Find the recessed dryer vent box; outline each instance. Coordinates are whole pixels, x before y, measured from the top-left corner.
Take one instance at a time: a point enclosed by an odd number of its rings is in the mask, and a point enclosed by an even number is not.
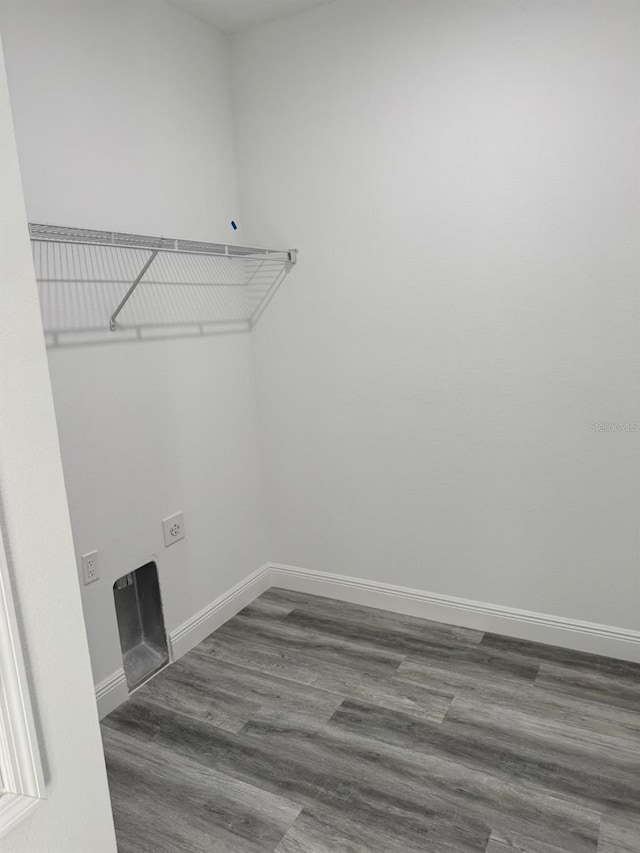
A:
[[[123,663],[127,684],[130,691],[138,687],[167,664],[169,660],[168,649],[156,562],[151,562],[116,580],[113,589]]]

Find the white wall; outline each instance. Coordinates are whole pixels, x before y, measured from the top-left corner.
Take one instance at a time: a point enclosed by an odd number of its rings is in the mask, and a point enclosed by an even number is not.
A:
[[[172,630],[266,560],[263,539],[251,346],[247,335],[126,343],[49,350],[49,361],[77,556],[98,548],[102,580],[82,590],[95,682],[110,676],[121,664],[111,586],[115,579],[157,555],[168,630]],[[158,0],[0,0],[0,12],[28,214],[30,221],[208,240],[231,239],[230,219],[240,219],[228,80],[228,49],[223,35]],[[162,545],[161,518],[182,509],[188,538],[166,550]]]
[[[2,188],[0,227],[0,518],[17,606],[39,743],[45,771],[46,799],[0,843],[1,853],[115,853],[116,848],[81,605],[75,570],[73,548],[35,280],[28,239],[27,226],[2,54],[0,49],[0,184]]]
[[[640,628],[638,559],[639,477],[638,433],[593,432],[591,422],[639,422],[638,355],[640,57],[636,0],[483,0],[346,0],[234,37],[234,89],[244,214],[264,240],[292,243],[302,250],[294,284],[280,293],[254,335],[274,560],[615,626]]]
[[[50,366],[77,554],[98,547],[103,579],[82,591],[95,679],[100,682],[121,664],[110,588],[115,578],[157,554],[170,630],[268,559],[622,627],[638,627],[638,433],[594,433],[591,422],[640,421],[637,381],[639,55],[636,0],[428,1],[345,0],[233,38],[233,99],[228,87],[227,42],[214,30],[154,0],[0,0],[0,10],[30,220],[207,239],[224,239],[232,217],[252,225],[235,240],[299,246],[302,260],[257,327],[252,341],[244,335],[50,350]],[[164,550],[159,518],[179,509],[186,511],[187,540]],[[231,105],[235,111],[243,210],[239,212]],[[266,470],[267,542],[261,512],[259,458]],[[259,382],[260,454],[253,382],[253,361]]]

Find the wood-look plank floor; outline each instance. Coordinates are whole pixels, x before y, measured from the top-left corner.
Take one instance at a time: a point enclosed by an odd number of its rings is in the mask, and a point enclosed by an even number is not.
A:
[[[175,664],[165,670],[103,721],[103,738],[120,853],[422,853],[640,853],[640,666],[281,590],[270,590]]]

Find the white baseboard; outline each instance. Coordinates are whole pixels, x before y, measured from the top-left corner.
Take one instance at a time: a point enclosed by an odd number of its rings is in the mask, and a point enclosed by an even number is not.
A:
[[[270,567],[268,564],[261,567],[169,633],[172,661],[180,658],[270,587]],[[128,699],[129,694],[123,669],[119,669],[106,679],[98,684],[95,689],[100,720]]]
[[[265,591],[272,585],[270,581],[270,567],[268,564],[261,567],[185,622],[169,634],[173,656],[173,660],[181,657]]]
[[[114,710],[128,698],[128,690],[124,671],[121,667],[101,682],[96,685],[95,691],[98,708],[99,719],[101,719]]]
[[[389,584],[273,563],[270,566],[270,586],[308,593],[463,627],[502,634],[519,639],[533,641],[640,663],[640,631],[603,625],[421,591]]]
[[[181,625],[169,634],[173,660],[181,657],[269,588],[276,587],[317,595],[443,623],[506,635],[512,637],[640,663],[640,632],[432,593],[389,584],[269,562],[261,567]],[[96,696],[101,719],[129,697],[124,672],[121,668],[96,686]]]

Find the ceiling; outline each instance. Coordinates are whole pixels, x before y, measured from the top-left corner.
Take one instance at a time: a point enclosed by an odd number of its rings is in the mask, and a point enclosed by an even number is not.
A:
[[[334,0],[168,0],[171,4],[201,20],[211,24],[225,33],[233,33],[282,18],[295,13],[332,2]]]

